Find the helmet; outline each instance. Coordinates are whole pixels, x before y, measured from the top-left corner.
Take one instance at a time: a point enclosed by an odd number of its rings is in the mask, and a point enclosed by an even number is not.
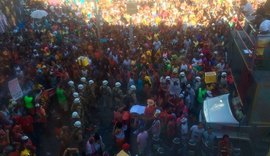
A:
[[[79,84],[78,87],[79,90],[81,90],[85,87],[81,84]]]
[[[166,76],[165,78],[166,80],[170,80],[170,76]]]
[[[74,82],[73,81],[69,81],[68,84],[70,86],[74,86]]]
[[[79,96],[78,92],[74,92],[73,95],[74,98],[78,98]]]
[[[85,77],[81,77],[80,81],[84,83],[86,82],[86,78]]]
[[[80,121],[76,121],[74,124],[74,127],[79,128],[81,127],[81,122]]]
[[[109,81],[106,80],[102,81],[103,86],[104,85],[107,85],[109,83],[107,82]]]
[[[79,113],[78,115],[78,111],[77,113],[76,111],[72,113],[72,117],[73,119],[76,118],[80,118]]]
[[[93,80],[89,80],[88,84],[89,82],[89,85],[91,85],[95,82]]]
[[[75,104],[79,104],[80,103],[80,99],[79,98],[75,98],[73,102]]]
[[[115,85],[115,87],[120,87],[121,85],[121,83],[120,82],[116,82]]]
[[[135,85],[131,85],[130,88],[130,90],[136,90],[136,86]]]

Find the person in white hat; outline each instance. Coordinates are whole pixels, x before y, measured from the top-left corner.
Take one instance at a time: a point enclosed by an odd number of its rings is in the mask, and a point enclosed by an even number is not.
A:
[[[187,82],[187,80],[185,72],[180,72],[179,77],[180,75],[180,84],[186,84]]]
[[[101,97],[102,101],[102,107],[106,107],[107,106],[111,108],[112,108],[112,91],[110,87],[108,86],[108,82],[107,80],[103,80],[102,82],[102,86],[100,86]]]
[[[222,72],[221,74],[220,83],[219,82],[221,88],[222,87],[227,87],[228,85],[227,81],[228,83],[227,78],[227,73],[226,72]]]
[[[123,100],[124,96],[123,92],[121,88],[121,84],[120,82],[116,82],[115,85],[112,90],[113,101],[114,109],[116,110],[121,107],[122,107]]]
[[[188,131],[189,133],[188,128],[188,121],[186,117],[182,117],[181,119],[181,123],[180,127],[182,128],[180,128],[181,138],[183,140],[187,140],[188,138]]]
[[[159,138],[161,131],[161,123],[159,117],[159,116],[161,112],[161,111],[157,109],[154,114],[155,119],[154,120],[152,123],[152,125],[150,129],[151,132],[153,136]]]
[[[195,90],[190,86],[192,85],[188,84],[186,86],[186,91],[188,95],[189,99],[189,103],[188,101],[186,104],[189,110],[192,110],[194,106],[195,100],[195,95],[196,97]]]
[[[196,91],[200,88],[202,83],[201,82],[201,77],[197,76],[195,77],[194,88],[195,92]]]

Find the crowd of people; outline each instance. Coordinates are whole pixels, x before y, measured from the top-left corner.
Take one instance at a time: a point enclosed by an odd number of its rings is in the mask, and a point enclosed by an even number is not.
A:
[[[85,5],[77,5],[71,2],[66,2],[60,6],[27,4],[26,13],[30,14],[33,9],[43,9],[48,12],[48,16],[41,19],[34,19],[27,15],[23,21],[15,28],[0,35],[1,48],[1,84],[7,84],[8,80],[15,78],[19,80],[24,96],[18,100],[13,100],[8,93],[7,87],[1,87],[1,116],[0,120],[1,130],[1,152],[10,155],[42,155],[40,151],[41,137],[49,128],[48,120],[56,122],[55,134],[61,145],[61,154],[71,152],[89,156],[108,155],[132,155],[136,153],[140,155],[149,155],[156,152],[160,154],[165,151],[160,147],[153,146],[155,142],[162,140],[170,146],[180,144],[193,146],[197,155],[202,152],[208,155],[214,155],[215,138],[211,127],[206,127],[198,121],[204,99],[228,93],[238,96],[234,86],[233,78],[226,55],[226,44],[229,38],[230,22],[235,22],[233,11],[228,1],[204,1],[202,6],[200,1],[187,0],[179,1],[137,1],[138,12],[133,15],[127,15],[125,0],[108,2],[95,4],[82,1]],[[91,133],[89,138],[84,138],[95,122],[93,114],[108,108],[114,114],[112,133],[115,143],[116,153],[106,151],[105,140],[100,133]],[[219,144],[220,154],[228,154],[231,150],[229,136],[225,135]],[[147,104],[143,115],[130,114],[129,109],[136,104]],[[215,82],[208,83],[205,78],[205,72],[216,72]],[[235,111],[239,120],[243,118],[241,106],[237,104]],[[134,145],[132,136],[136,138]],[[182,153],[188,152],[182,149]]]

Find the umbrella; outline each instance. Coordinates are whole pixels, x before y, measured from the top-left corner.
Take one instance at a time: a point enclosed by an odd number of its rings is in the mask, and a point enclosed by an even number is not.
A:
[[[145,106],[137,105],[135,105],[131,107],[130,112],[130,113],[134,113],[140,115],[144,114],[145,108]]]
[[[33,18],[40,19],[47,16],[49,14],[44,10],[36,10],[32,12],[30,16]]]

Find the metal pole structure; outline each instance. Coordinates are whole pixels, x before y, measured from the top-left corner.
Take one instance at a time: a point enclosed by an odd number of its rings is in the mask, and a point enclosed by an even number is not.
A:
[[[100,49],[100,16],[97,5],[97,0],[94,0],[95,13],[96,21],[97,35],[97,39],[98,41],[97,42],[99,51]]]

